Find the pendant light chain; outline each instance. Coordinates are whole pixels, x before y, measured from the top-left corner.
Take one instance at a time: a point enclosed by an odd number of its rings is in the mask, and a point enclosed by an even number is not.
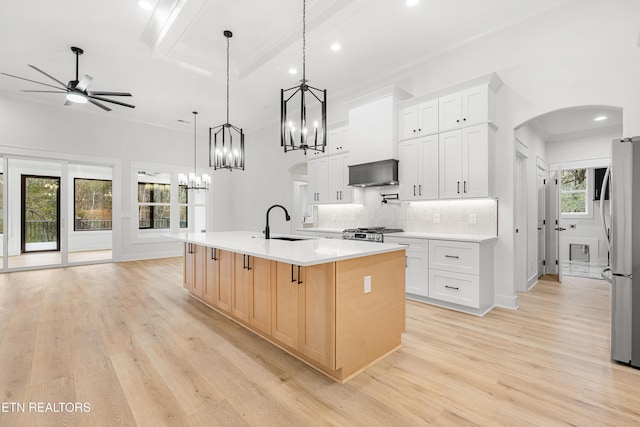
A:
[[[227,92],[227,120],[226,122],[228,125],[229,121],[229,46],[230,42],[229,41],[229,37],[227,37],[227,68],[226,72],[227,84],[226,90]]]
[[[198,112],[194,111],[193,113],[194,117],[194,176],[197,175],[197,170],[196,163],[197,159],[196,150],[197,145],[196,144],[197,121],[197,116]]]
[[[306,82],[306,0],[303,0],[303,78],[302,83],[305,84]]]

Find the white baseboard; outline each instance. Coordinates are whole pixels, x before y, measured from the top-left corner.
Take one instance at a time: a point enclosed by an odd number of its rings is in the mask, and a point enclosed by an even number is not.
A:
[[[514,310],[518,309],[518,305],[517,296],[511,296],[501,295],[495,294],[495,306]]]
[[[114,259],[114,261],[120,261],[124,262],[129,261],[136,261],[150,259],[156,259],[183,256],[183,250],[177,251],[169,251],[149,253],[133,254],[123,255],[117,260]]]

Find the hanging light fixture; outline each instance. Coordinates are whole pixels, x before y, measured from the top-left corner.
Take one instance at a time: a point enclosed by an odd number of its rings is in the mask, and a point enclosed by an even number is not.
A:
[[[301,85],[281,90],[281,144],[285,152],[296,150],[303,150],[305,154],[309,150],[324,152],[326,144],[326,91],[309,86],[306,79],[306,1],[303,0],[303,68]]]
[[[231,31],[226,30],[222,33],[227,39],[227,106],[227,122],[214,128],[209,128],[209,165],[216,169],[227,169],[231,171],[234,169],[244,170],[244,162],[245,158],[244,145],[244,134],[242,129],[232,125],[229,122],[229,40],[233,35]],[[234,142],[234,134],[236,135]]]
[[[182,173],[178,175],[178,182],[180,186],[185,186],[187,190],[203,190],[208,191],[209,187],[211,183],[211,178],[208,174],[204,174],[201,176],[197,175],[196,170],[196,136],[197,124],[196,120],[198,112],[193,111],[194,119],[194,172],[187,175]]]

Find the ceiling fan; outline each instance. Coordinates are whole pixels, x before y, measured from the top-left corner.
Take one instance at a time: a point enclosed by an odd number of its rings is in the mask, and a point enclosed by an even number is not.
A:
[[[38,68],[32,65],[29,66],[59,84],[61,87],[48,84],[5,73],[0,73],[7,76],[35,83],[53,88],[58,90],[23,90],[23,92],[50,93],[66,93],[66,101],[64,105],[68,106],[74,103],[85,103],[89,102],[107,111],[111,111],[111,109],[99,101],[111,103],[131,108],[135,108],[135,106],[130,104],[109,99],[103,96],[132,96],[131,93],[120,92],[90,91],[86,90],[93,78],[87,74],[79,80],[78,72],[79,56],[84,53],[83,49],[76,47],[71,47],[71,51],[76,55],[76,75],[75,80],[71,80],[66,84]]]

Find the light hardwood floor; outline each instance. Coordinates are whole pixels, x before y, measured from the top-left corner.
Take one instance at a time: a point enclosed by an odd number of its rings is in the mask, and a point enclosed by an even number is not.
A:
[[[403,337],[404,346],[344,385],[337,384],[189,297],[182,287],[182,258],[167,259],[0,274],[0,384],[3,404],[25,403],[89,402],[91,412],[55,413],[13,412],[0,412],[0,426],[65,425],[212,426],[224,425],[285,426],[337,425],[341,426],[452,425],[582,425],[640,425],[640,371],[609,361],[609,290],[607,282],[567,277],[564,283],[541,282],[530,292],[519,296],[520,310],[494,309],[484,319],[413,302],[407,302],[407,330]]]

